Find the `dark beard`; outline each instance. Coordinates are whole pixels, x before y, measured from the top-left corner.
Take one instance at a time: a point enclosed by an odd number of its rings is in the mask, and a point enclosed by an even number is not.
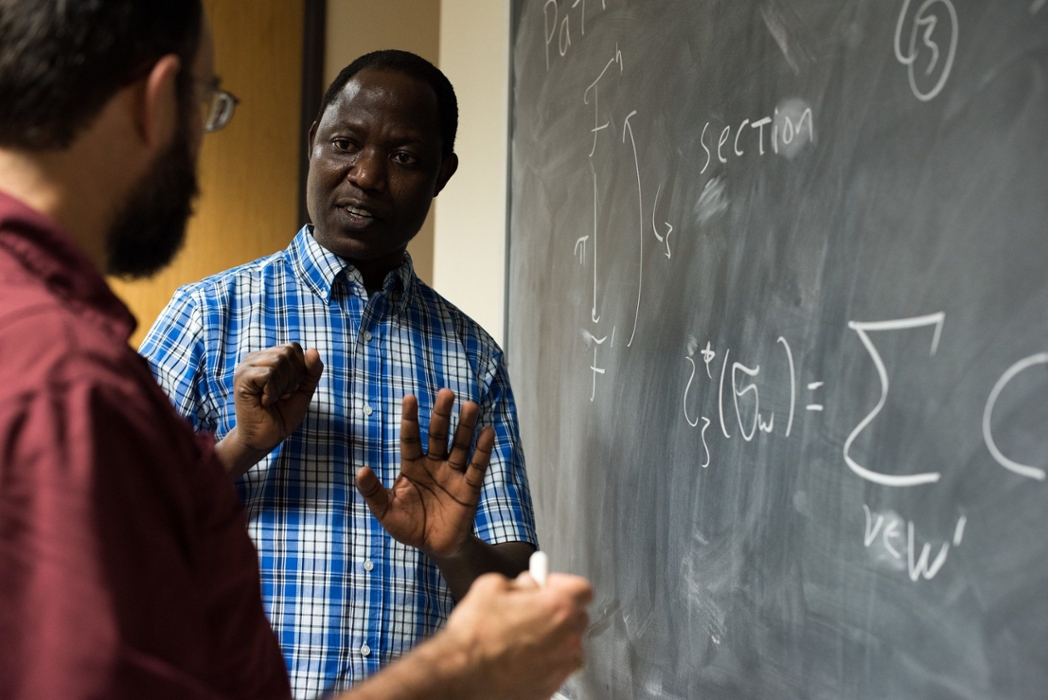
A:
[[[167,265],[180,249],[185,237],[186,222],[193,212],[192,203],[198,192],[195,163],[190,151],[188,132],[183,123],[169,145],[146,174],[133,188],[123,208],[110,228],[107,240],[107,273],[129,279],[148,277]]]

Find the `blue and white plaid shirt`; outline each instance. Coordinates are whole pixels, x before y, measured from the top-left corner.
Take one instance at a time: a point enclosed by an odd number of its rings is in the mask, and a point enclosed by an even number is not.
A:
[[[383,289],[369,297],[358,270],[317,244],[306,226],[284,251],[180,288],[151,329],[140,350],[178,410],[200,430],[213,431],[219,439],[236,424],[232,391],[235,366],[250,352],[293,341],[318,350],[325,365],[323,377],[300,429],[237,483],[260,558],[264,601],[287,660],[295,698],[312,698],[332,689],[343,689],[379,669],[439,628],[454,602],[436,566],[417,550],[397,543],[385,533],[354,488],[355,470],[368,464],[388,487],[400,472],[399,435],[402,396],[417,395],[423,445],[436,392],[444,386],[480,405],[479,426],[493,425],[497,437],[475,522],[475,533],[488,543],[537,542],[514,405],[500,349],[478,325],[417,278],[409,260],[386,278]]]

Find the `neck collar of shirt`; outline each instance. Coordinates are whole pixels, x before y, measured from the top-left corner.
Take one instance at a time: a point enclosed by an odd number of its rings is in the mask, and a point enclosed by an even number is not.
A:
[[[296,273],[316,295],[323,299],[325,303],[330,304],[340,275],[343,287],[351,294],[364,299],[368,298],[361,274],[349,261],[334,254],[322,246],[312,236],[312,225],[307,224],[298,233],[289,248],[289,255]],[[388,274],[381,289],[376,295],[387,295],[397,313],[402,312],[416,292],[417,280],[410,255],[406,251],[402,265]]]
[[[104,327],[105,331],[127,342],[136,327],[136,320],[126,306],[112,291],[86,254],[57,222],[0,191],[0,249],[13,257],[31,274],[42,281],[52,293]]]

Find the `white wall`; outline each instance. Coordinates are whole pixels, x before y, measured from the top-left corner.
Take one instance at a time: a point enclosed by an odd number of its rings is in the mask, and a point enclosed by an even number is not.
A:
[[[433,287],[482,325],[501,345],[505,343],[504,328],[508,135],[510,9],[508,0],[441,0],[439,66],[454,85],[458,99],[460,116],[456,150],[461,160],[458,172],[436,202]]]

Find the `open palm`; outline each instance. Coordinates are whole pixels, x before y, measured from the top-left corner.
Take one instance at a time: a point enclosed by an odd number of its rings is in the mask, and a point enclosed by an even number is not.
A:
[[[470,449],[479,411],[477,404],[471,401],[464,402],[450,452],[448,448],[448,434],[455,395],[450,389],[440,389],[431,416],[427,452],[422,452],[417,398],[409,395],[403,399],[400,444],[402,466],[400,474],[390,489],[386,489],[368,466],[357,472],[356,485],[372,512],[386,531],[395,539],[435,557],[451,557],[461,549],[470,536],[483,480],[494,444],[494,429],[485,427],[478,437],[476,449],[470,460]]]

